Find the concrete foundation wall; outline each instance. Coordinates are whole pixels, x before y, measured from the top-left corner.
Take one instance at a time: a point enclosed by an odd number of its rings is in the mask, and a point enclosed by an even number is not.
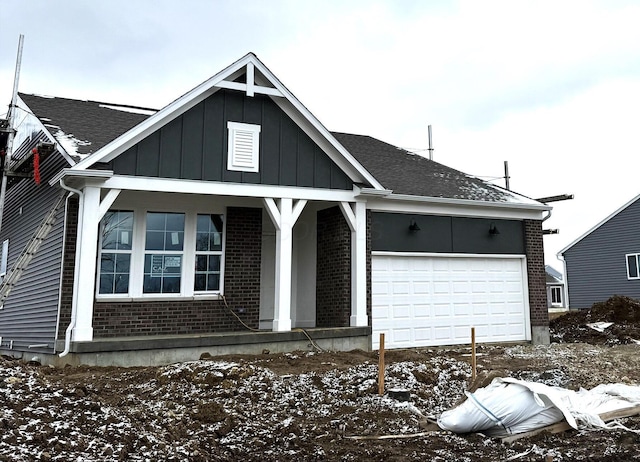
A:
[[[13,351],[0,351],[1,354],[25,361],[36,361],[42,364],[58,366],[71,365],[114,366],[130,367],[139,366],[155,366],[200,359],[202,355],[218,356],[236,354],[266,355],[294,351],[312,351],[320,349],[331,351],[349,351],[357,349],[367,351],[371,350],[371,330],[367,326],[357,328],[315,329],[308,331],[296,330],[289,332],[245,332],[220,334],[155,337],[132,337],[72,343],[70,353],[62,358],[56,355]],[[63,341],[58,341],[58,349],[63,348]]]

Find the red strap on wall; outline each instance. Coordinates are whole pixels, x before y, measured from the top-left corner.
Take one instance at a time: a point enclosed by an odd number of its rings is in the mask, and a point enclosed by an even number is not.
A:
[[[33,148],[32,152],[33,154],[33,158],[34,178],[36,185],[40,185],[41,178],[40,177],[40,162],[38,150],[37,148]]]

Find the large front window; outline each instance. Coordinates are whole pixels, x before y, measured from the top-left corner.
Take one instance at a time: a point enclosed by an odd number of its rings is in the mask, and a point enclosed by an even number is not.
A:
[[[180,293],[184,242],[185,215],[180,213],[167,213],[147,212],[146,220],[144,272],[143,293]]]
[[[222,214],[187,212],[163,212],[143,210],[128,211],[110,210],[101,221],[99,268],[97,284],[97,295],[103,297],[119,297],[196,296],[219,293],[222,289],[224,230]]]

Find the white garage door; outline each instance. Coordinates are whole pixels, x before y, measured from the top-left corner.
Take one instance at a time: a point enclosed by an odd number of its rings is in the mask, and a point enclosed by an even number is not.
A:
[[[385,348],[400,348],[470,343],[471,327],[475,327],[476,342],[500,342],[530,340],[530,334],[524,280],[524,258],[505,258],[433,256],[373,255],[372,260],[372,311],[373,349],[379,348],[379,333],[385,333]]]

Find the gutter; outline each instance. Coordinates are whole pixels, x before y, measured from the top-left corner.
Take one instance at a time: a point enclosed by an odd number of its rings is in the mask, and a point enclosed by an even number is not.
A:
[[[76,178],[95,179],[102,180],[110,178],[114,175],[114,172],[110,170],[79,170],[72,168],[64,168],[53,177],[51,179],[48,183],[52,186],[61,181],[66,177],[72,178]],[[70,190],[65,184],[62,188]],[[77,190],[73,190],[74,193]]]
[[[488,207],[549,211],[553,208],[545,204],[535,203],[527,204],[523,203],[501,202],[494,202],[465,199],[457,199],[437,197],[409,195],[401,194],[393,194],[391,190],[378,190],[371,188],[361,188],[355,196],[383,198],[392,200],[412,202],[431,203],[449,205],[469,205],[478,206],[479,204]]]
[[[59,185],[65,190],[69,191],[70,193],[67,198],[67,200],[74,194],[78,195],[79,201],[78,217],[77,230],[78,228],[77,236],[75,258],[75,268],[79,268],[79,257],[80,253],[78,247],[82,240],[82,222],[84,202],[83,199],[83,193],[79,190],[70,187],[64,183],[64,178],[59,178]],[[70,324],[68,326],[65,332],[65,347],[63,352],[59,354],[60,358],[65,356],[70,352],[71,334],[76,325],[77,307],[77,297],[76,299],[78,278],[74,276],[72,304]],[[65,241],[66,239],[66,218],[65,220]],[[64,248],[63,250],[63,262],[64,260]],[[66,205],[65,207],[65,217],[66,215]],[[59,306],[59,312],[61,307]]]

